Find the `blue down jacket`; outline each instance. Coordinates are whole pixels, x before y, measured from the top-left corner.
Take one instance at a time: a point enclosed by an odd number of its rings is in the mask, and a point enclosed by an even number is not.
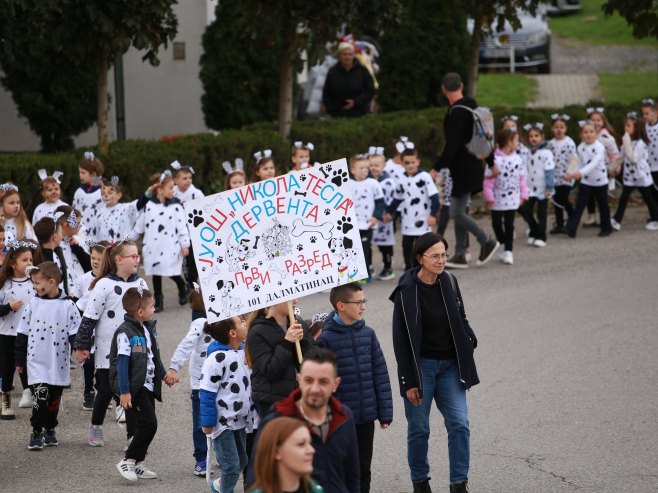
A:
[[[393,407],[392,394],[388,371],[384,356],[374,330],[365,324],[363,319],[349,326],[344,325],[334,311],[325,319],[323,331],[317,341],[318,346],[328,348],[336,353],[338,362],[338,372],[341,382],[335,394],[336,398],[351,410],[357,425],[377,420],[382,424],[391,424],[393,417]]]

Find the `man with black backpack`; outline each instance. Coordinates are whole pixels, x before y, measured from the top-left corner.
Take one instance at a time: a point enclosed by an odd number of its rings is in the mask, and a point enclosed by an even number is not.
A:
[[[476,265],[481,266],[488,262],[494,255],[500,244],[486,234],[473,219],[468,216],[467,209],[471,195],[482,190],[485,163],[482,148],[487,148],[487,142],[494,139],[485,131],[477,103],[474,99],[463,96],[463,83],[458,73],[447,73],[442,80],[442,92],[450,104],[450,108],[447,112],[444,121],[445,146],[431,173],[435,177],[440,169],[449,168],[452,180],[452,193],[450,209],[450,217],[454,222],[456,240],[455,255],[446,263],[446,267],[464,269],[468,267],[466,252],[468,245],[468,233],[473,234],[482,247]],[[477,132],[474,136],[474,126]],[[481,147],[476,152],[475,147]],[[493,148],[492,144],[489,154]]]

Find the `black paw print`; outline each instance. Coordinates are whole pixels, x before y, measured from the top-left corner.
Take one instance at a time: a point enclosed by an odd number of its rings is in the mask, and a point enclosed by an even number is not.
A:
[[[337,170],[333,172],[333,177],[331,178],[331,182],[337,186],[341,186],[342,184],[348,180],[348,175],[345,171],[339,170]]]
[[[260,285],[254,285],[253,288],[255,292],[256,290],[256,292],[260,291],[261,287]]]
[[[331,214],[331,209],[327,208],[325,209],[324,210],[324,214],[327,216]]]
[[[219,238],[215,240],[215,245],[217,246],[221,246],[222,242],[223,241]]]
[[[249,267],[248,264],[249,263],[243,263],[242,266],[243,270],[247,271]]]
[[[299,177],[300,181],[304,182],[305,180],[306,182],[307,176],[305,174],[301,174]]]
[[[296,286],[299,282],[299,280],[297,279],[295,279],[294,283]]]
[[[214,295],[210,295],[209,298],[209,300],[211,303],[215,301],[216,300],[216,296]]]
[[[310,242],[312,243],[316,243],[317,239],[317,237],[313,236],[310,237]]]
[[[304,275],[308,274],[308,272],[309,271],[305,270],[303,272]]]
[[[327,172],[331,172],[333,168],[331,167],[333,166],[329,164],[329,165],[324,166],[324,168]]]
[[[344,218],[339,219],[337,223],[337,227],[338,231],[342,231],[343,234],[347,234],[354,227],[351,222],[351,218],[347,216],[343,217]]]
[[[283,284],[281,280],[279,280],[277,284],[280,286]]]
[[[220,264],[223,263],[224,260],[223,257],[219,256],[216,258],[216,262]]]
[[[298,251],[302,251],[303,250],[303,246],[302,244],[298,244],[296,248],[297,248]]]
[[[204,220],[202,216],[202,212],[198,210],[194,209],[193,212],[188,214],[188,223],[193,224],[194,227],[197,227],[202,224]]]

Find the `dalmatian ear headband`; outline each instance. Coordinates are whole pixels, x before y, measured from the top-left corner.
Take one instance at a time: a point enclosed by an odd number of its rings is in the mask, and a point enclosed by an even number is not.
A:
[[[64,212],[55,212],[53,213],[52,214],[52,218],[55,223],[62,217],[65,215]]]
[[[91,161],[95,160],[95,156],[93,152],[89,151],[86,151],[84,154],[84,158]]]
[[[253,154],[253,156],[257,162],[265,158],[270,158],[272,155],[272,150],[270,149],[266,149],[262,151],[258,151]]]
[[[118,187],[119,185],[119,177],[117,176],[112,176],[110,180],[110,184],[114,187]]]
[[[45,169],[39,169],[38,171],[38,175],[42,182],[48,178],[50,177]],[[63,175],[64,173],[60,171],[54,171],[51,177],[59,184],[61,184],[59,177]]]
[[[131,237],[130,235],[126,235],[123,240],[120,241],[116,243],[111,244],[110,247],[110,248],[114,249],[113,248],[117,247],[126,242],[131,241]]]
[[[159,183],[162,184],[165,180],[168,177],[172,177],[172,174],[170,170],[168,169],[167,169],[162,173],[161,174],[159,179]]]
[[[537,122],[533,123],[529,123],[523,126],[524,130],[528,132],[531,130],[535,129],[536,130],[543,131],[544,125],[544,124],[540,122]]]
[[[301,141],[297,141],[292,145],[297,149],[306,149],[310,151],[314,151],[314,144],[310,142],[309,142],[305,144]]]
[[[384,147],[378,146],[370,146],[368,150],[368,155],[371,156],[377,156],[375,155],[383,156],[384,154]]]
[[[13,191],[18,192],[19,190],[17,186],[10,183],[5,183],[1,185],[0,186],[0,191],[5,193],[11,191]]]
[[[566,122],[567,122],[570,120],[570,116],[565,114],[559,115],[561,114],[555,113],[551,115],[551,120],[553,121],[562,120]]]
[[[396,143],[396,149],[399,154],[403,152],[407,149],[414,149],[416,145],[412,142],[406,141],[400,141]]]
[[[183,167],[179,161],[176,160],[171,163],[170,162],[170,167],[175,170],[177,171],[181,169]],[[195,174],[194,169],[190,166],[187,167],[187,168],[193,176]]]
[[[25,269],[25,274],[27,277],[31,277],[31,276],[34,271],[39,272],[41,272],[40,271],[39,267],[35,266],[27,266]]]
[[[230,174],[237,171],[243,171],[244,167],[244,163],[242,159],[238,157],[234,161],[234,165],[233,163],[232,165],[230,161],[224,161],[222,165],[224,170],[228,174]]]
[[[645,106],[654,106],[655,104],[655,100],[651,98],[646,98],[641,100],[641,104]]]
[[[90,250],[95,247],[102,248],[100,249],[105,250],[106,246],[102,245],[96,241],[92,239],[86,239],[85,241],[85,245],[86,245],[88,250]]]
[[[6,246],[8,250],[15,250],[21,248],[29,248],[34,250],[37,248],[37,244],[27,241],[20,240],[18,241],[15,240],[13,241],[8,242]]]
[[[314,314],[311,320],[311,326],[315,325],[318,322],[324,321],[327,318],[328,314],[323,312],[319,312],[319,313]]]
[[[144,289],[142,285],[141,284],[136,288],[138,293],[141,299],[142,298],[143,298],[144,293]]]
[[[633,112],[628,112],[626,115],[627,118],[636,121],[637,119],[637,112],[631,111]]]
[[[501,123],[505,123],[503,122],[510,120],[516,122],[518,121],[518,116],[516,115],[505,115],[500,119]]]
[[[590,115],[594,113],[598,113],[603,114],[604,112],[604,108],[602,107],[587,107],[586,110],[587,115]]]
[[[74,229],[78,226],[78,222],[77,215],[76,216],[75,210],[71,210],[71,211],[66,221],[67,225],[73,229]]]
[[[103,178],[99,176],[94,176],[93,178],[92,176],[91,183],[95,186],[102,186],[103,184]]]
[[[591,125],[594,126],[594,122],[590,120],[580,120],[578,123],[581,128],[582,128],[587,125]]]

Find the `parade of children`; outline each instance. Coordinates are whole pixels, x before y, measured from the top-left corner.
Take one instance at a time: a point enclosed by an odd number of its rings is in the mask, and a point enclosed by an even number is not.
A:
[[[433,435],[430,442],[449,443],[449,451],[432,473],[434,491],[491,491],[468,483],[469,435],[476,451],[481,430],[476,424],[469,428],[465,393],[475,383],[476,338],[466,318],[461,291],[473,288],[480,269],[455,276],[449,271],[448,227],[453,183],[447,167],[431,175],[426,164],[437,157],[425,154],[409,135],[357,149],[334,169],[311,160],[324,143],[295,140],[273,150],[246,149],[243,156],[222,156],[210,182],[200,164],[169,155],[147,181],[115,176],[92,151],[77,152],[75,187],[62,186],[62,171],[38,169],[31,190],[21,190],[5,176],[0,187],[0,437],[20,435],[21,452],[30,457],[79,462],[83,476],[86,456],[107,465],[93,471],[93,492],[122,490],[130,484],[144,492],[168,483],[175,474],[181,491],[301,493],[431,492],[428,461],[429,415],[433,399],[443,416],[449,438]],[[482,162],[482,193],[471,196],[467,211],[501,246],[493,262],[478,262],[505,286],[523,278],[525,269],[550,262],[554,253],[589,241],[603,249],[626,235],[655,249],[658,214],[658,103],[647,97],[620,121],[607,121],[603,107],[530,119],[497,115],[490,156]],[[257,264],[268,277],[256,284],[252,245],[272,238],[234,235],[236,253],[199,248],[194,230],[208,200],[218,198],[212,207],[231,221],[229,194],[275,181],[302,184],[312,173],[349,195],[349,216],[315,225],[279,214],[272,219],[294,240],[289,249],[278,248]],[[305,297],[285,259],[307,255],[319,243],[330,248],[326,263],[362,260],[367,268],[352,277],[339,277]],[[393,447],[399,482],[383,489],[377,477],[378,461]],[[318,366],[327,364],[329,377],[301,375],[306,355]],[[201,226],[214,246],[224,246],[211,220]],[[233,295],[239,281],[253,283],[248,299]],[[277,280],[286,299],[271,295],[266,306],[261,302]],[[449,409],[451,400],[441,392],[458,394],[459,409]],[[341,465],[333,451],[340,449],[352,463]],[[423,397],[423,386],[432,380],[432,393]],[[443,367],[450,367],[450,383],[444,381]],[[589,223],[600,229],[580,230]],[[3,452],[14,453],[0,440]]]

